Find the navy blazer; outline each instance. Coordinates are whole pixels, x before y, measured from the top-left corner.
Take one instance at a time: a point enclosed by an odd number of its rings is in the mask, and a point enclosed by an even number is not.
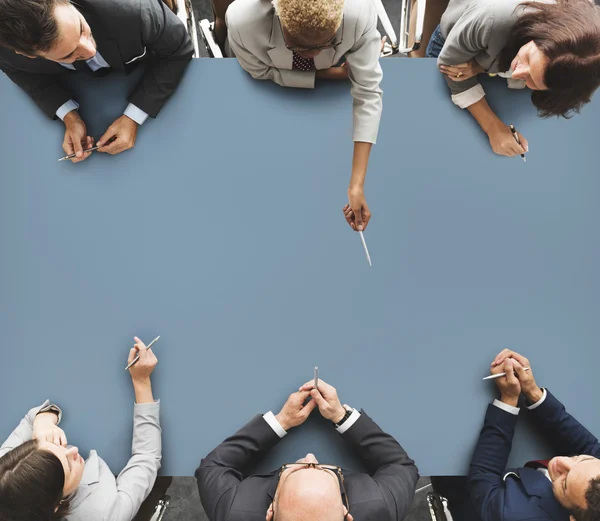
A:
[[[484,423],[471,464],[467,484],[469,493],[477,511],[483,521],[569,521],[569,512],[560,505],[553,495],[552,484],[541,472],[530,468],[506,469],[518,416],[490,404],[487,411]],[[600,457],[600,445],[597,439],[581,424],[565,411],[565,407],[549,391],[542,405],[528,412],[537,425],[546,436],[552,445],[556,455],[570,456],[584,454]]]

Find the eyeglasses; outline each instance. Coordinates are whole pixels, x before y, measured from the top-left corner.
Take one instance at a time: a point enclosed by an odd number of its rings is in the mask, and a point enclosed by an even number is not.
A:
[[[341,36],[339,40],[340,41],[336,41],[337,32],[327,43],[316,46],[297,46],[288,44],[285,38],[285,33],[281,25],[281,21],[279,20],[281,30],[286,48],[294,52],[308,52],[317,50],[320,51],[332,48],[337,48],[343,41],[344,19],[342,17],[341,32]]]
[[[350,513],[350,506],[344,483],[344,477],[341,468],[337,466],[314,463],[291,463],[289,464],[284,464],[281,468],[279,474],[279,479],[286,470],[290,470],[291,473],[304,469],[313,469],[331,472],[338,478],[343,502],[346,508],[346,514],[344,518],[345,521]],[[273,504],[273,521],[275,520],[274,502]],[[276,494],[281,482],[279,480],[275,493]]]

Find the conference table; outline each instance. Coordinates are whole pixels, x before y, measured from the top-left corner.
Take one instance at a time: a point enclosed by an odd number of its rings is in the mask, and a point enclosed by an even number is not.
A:
[[[83,163],[58,162],[64,130],[61,121],[51,121],[5,76],[0,77],[0,134],[2,169],[0,180],[0,320],[2,360],[0,367],[0,432],[5,438],[28,410],[47,398],[64,408],[62,427],[84,456],[93,448],[118,473],[129,457],[134,396],[125,364],[135,334],[147,342],[161,334],[154,351],[160,360],[153,376],[154,395],[160,399],[163,434],[163,475],[192,476],[202,457],[257,414],[279,411],[289,394],[311,379],[316,365],[322,378],[336,387],[342,402],[363,410],[403,445],[424,475],[465,475],[488,403],[498,395],[494,383],[483,380],[496,353],[507,346],[529,357],[538,383],[549,388],[583,424],[599,434],[600,418],[596,410],[600,297],[598,222],[600,218],[597,134],[600,104],[594,102],[570,120],[537,118],[526,91],[509,91],[499,77],[485,83],[491,105],[530,140],[528,159],[496,157],[475,122],[453,105],[433,60],[384,59],[384,112],[367,174],[366,195],[373,217],[365,233],[373,264],[369,268],[360,239],[343,218],[352,158],[352,101],[347,83],[325,83],[310,92],[252,80],[233,60],[193,60],[179,89],[157,118],[141,126],[135,148],[116,157],[96,153]],[[329,424],[315,412],[304,425],[291,431],[255,470],[272,469],[312,451],[320,461],[361,469],[361,463]],[[70,76],[90,133],[98,139],[126,105],[126,95],[138,77],[113,74],[105,78]],[[522,410],[510,461],[515,465],[552,454]]]

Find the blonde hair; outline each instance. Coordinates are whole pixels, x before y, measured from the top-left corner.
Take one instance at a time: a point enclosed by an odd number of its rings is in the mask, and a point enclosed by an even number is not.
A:
[[[344,0],[273,0],[273,6],[283,25],[293,36],[302,36],[307,34],[305,33],[314,34],[335,33],[341,24],[343,15]]]

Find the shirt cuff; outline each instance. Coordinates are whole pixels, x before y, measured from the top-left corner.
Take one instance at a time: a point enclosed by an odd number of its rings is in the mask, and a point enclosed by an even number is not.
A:
[[[131,103],[130,102],[123,114],[128,117],[134,121],[139,125],[143,125],[147,118],[149,117],[147,113],[142,110],[135,105]]]
[[[543,393],[542,397],[535,403],[530,406],[527,407],[528,410],[533,410],[540,406],[545,400],[547,396],[546,388],[542,389]]]
[[[518,407],[515,407],[507,404],[497,399],[493,401],[493,405],[509,413],[514,415],[518,415],[520,410]]]
[[[340,434],[342,434],[349,430],[352,425],[361,417],[360,412],[355,409],[352,409],[352,412],[350,416],[341,426],[336,428],[336,431]]]
[[[68,113],[79,108],[79,104],[75,101],[71,99],[63,104],[56,112],[56,116],[60,119],[64,121],[64,118],[66,115]]]
[[[287,433],[280,424],[273,413],[270,411],[262,416],[263,418],[280,438],[283,438]]]
[[[452,101],[458,106],[463,109],[464,109],[474,104],[480,100],[485,96],[485,92],[481,84],[478,84],[463,92],[456,94],[452,94]]]

